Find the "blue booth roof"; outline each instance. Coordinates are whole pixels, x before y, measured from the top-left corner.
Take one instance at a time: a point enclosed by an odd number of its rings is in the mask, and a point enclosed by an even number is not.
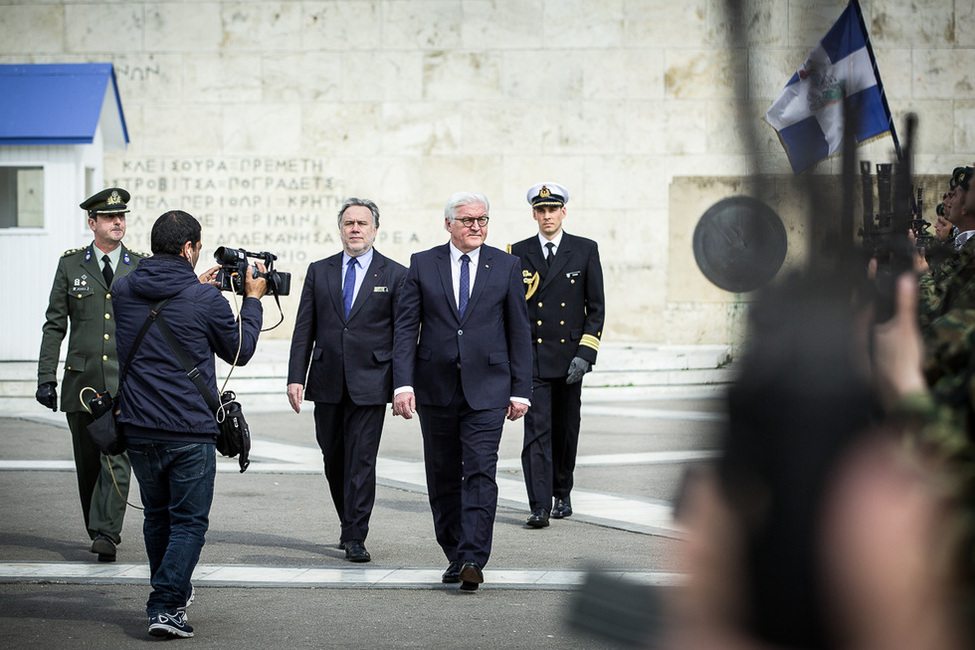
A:
[[[104,144],[107,149],[124,149],[129,140],[113,66],[111,63],[83,63],[79,64],[44,64],[0,65],[0,145],[44,145],[91,144],[97,128],[101,124]]]

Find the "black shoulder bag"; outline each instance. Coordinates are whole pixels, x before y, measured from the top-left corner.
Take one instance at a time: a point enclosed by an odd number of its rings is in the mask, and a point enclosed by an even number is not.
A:
[[[87,426],[87,430],[97,448],[105,455],[115,455],[123,453],[126,448],[125,437],[117,425],[117,418],[120,412],[119,407],[119,401],[125,377],[132,361],[148,329],[170,299],[166,298],[152,308],[135,341],[128,357],[120,373],[117,392],[114,399],[109,392],[100,393],[89,387],[82,390],[82,394],[87,390],[95,391],[95,396],[86,403],[81,400],[95,420]]]
[[[217,449],[223,456],[232,457],[239,456],[240,473],[245,472],[250,463],[249,454],[251,443],[249,428],[243,416],[241,406],[236,400],[234,391],[223,391],[219,401],[206,385],[198,368],[191,363],[183,347],[172,333],[162,315],[157,315],[156,321],[163,336],[189,377],[201,394],[214,415],[218,424],[219,430],[216,443]]]

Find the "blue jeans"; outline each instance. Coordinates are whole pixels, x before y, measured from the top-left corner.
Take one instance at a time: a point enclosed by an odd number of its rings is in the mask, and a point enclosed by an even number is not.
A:
[[[150,582],[152,589],[146,607],[147,614],[172,613],[185,605],[191,591],[190,580],[201,553],[209,523],[209,513],[213,497],[215,474],[215,445],[211,443],[164,443],[129,439],[128,455],[139,484],[144,511],[143,530],[150,568]]]

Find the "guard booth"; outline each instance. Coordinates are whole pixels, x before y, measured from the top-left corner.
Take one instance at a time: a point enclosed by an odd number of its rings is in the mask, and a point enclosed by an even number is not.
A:
[[[103,187],[103,150],[124,150],[129,140],[113,66],[109,63],[0,65],[0,254],[6,274],[0,294],[0,362],[37,360],[42,327],[58,258],[64,251],[89,244],[92,237],[79,203]]]

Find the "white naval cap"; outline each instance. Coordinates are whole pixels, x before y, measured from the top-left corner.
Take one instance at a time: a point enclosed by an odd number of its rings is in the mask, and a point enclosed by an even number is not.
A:
[[[533,207],[540,206],[552,205],[561,207],[568,202],[569,197],[567,189],[558,183],[548,182],[534,185],[527,191],[527,200]]]

